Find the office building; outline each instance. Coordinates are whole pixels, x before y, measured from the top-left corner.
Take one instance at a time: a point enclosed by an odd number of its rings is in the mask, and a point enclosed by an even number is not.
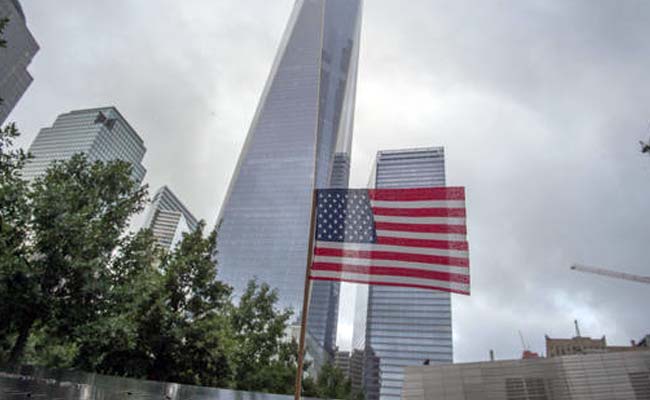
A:
[[[193,232],[197,227],[198,221],[178,198],[167,186],[162,186],[156,193],[149,208],[146,219],[143,227],[151,230],[159,246],[168,250],[172,250],[181,239],[183,234]]]
[[[543,358],[441,365],[407,367],[403,393],[404,400],[485,400],[627,400],[650,399],[650,349],[645,351],[559,356],[551,358]]]
[[[128,162],[132,165],[132,177],[139,185],[147,172],[141,162],[146,151],[143,141],[137,133],[115,107],[104,107],[74,111],[59,115],[51,127],[43,128],[35,138],[29,150],[33,157],[24,168],[23,175],[24,179],[32,179],[44,173],[52,162],[56,160],[66,160],[78,153],[84,153],[90,161],[105,161],[120,160]]]
[[[350,352],[346,351],[336,351],[334,358],[334,366],[340,370],[345,377],[349,377],[350,369]]]
[[[452,337],[451,298],[449,293],[420,289],[385,286],[370,286],[368,290],[367,311],[365,329],[365,350],[364,387],[367,400],[400,399],[405,366],[420,365],[427,360],[432,363],[449,363],[453,362]],[[402,150],[379,151],[373,170],[373,183],[376,188],[408,188],[445,186],[444,148],[439,147]]]
[[[4,100],[0,106],[0,125],[4,122],[33,80],[27,69],[32,59],[39,49],[38,45],[28,28],[26,24],[26,18],[18,0],[0,0],[0,17],[9,19],[2,36],[6,43],[6,48],[0,48],[0,99]]]
[[[328,187],[339,182],[347,182],[347,171],[352,137],[361,18],[361,0],[297,0],[294,7],[220,211],[218,221],[219,235],[216,259],[219,265],[220,278],[234,287],[235,298],[241,294],[249,280],[255,278],[278,290],[280,306],[292,308],[298,318],[302,306],[313,189]],[[338,285],[327,282],[314,283],[308,325],[309,332],[331,353],[334,347],[338,314]]]
[[[364,351],[360,350],[354,349],[350,357],[350,361],[349,378],[351,383],[351,387],[352,393],[359,393],[363,391],[363,377],[364,355]]]

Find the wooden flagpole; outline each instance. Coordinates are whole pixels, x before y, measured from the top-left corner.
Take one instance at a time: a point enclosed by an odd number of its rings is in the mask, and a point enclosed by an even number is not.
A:
[[[312,203],[310,223],[309,238],[307,261],[305,280],[300,333],[298,355],[298,362],[296,379],[295,384],[295,391],[294,400],[300,400],[301,396],[302,386],[303,367],[304,363],[307,316],[309,308],[309,304],[311,288],[311,281],[310,277],[313,253],[313,248],[315,232],[315,218],[316,212],[317,190],[313,190],[312,197]]]

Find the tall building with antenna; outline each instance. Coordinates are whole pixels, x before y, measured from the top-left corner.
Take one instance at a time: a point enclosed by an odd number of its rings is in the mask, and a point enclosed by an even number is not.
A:
[[[219,234],[216,256],[220,278],[234,287],[235,297],[242,292],[249,280],[255,278],[278,290],[280,306],[294,309],[297,316],[302,306],[313,188],[347,185],[354,115],[362,5],[362,0],[296,0],[294,7],[232,178],[218,218]],[[314,283],[307,328],[326,350],[332,351],[335,345],[339,286],[335,283]]]

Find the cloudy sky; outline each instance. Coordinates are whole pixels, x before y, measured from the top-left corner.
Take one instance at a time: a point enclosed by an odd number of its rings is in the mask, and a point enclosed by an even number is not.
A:
[[[606,336],[611,344],[625,344],[650,332],[650,286],[568,271],[574,261],[650,276],[650,157],[640,155],[638,141],[650,137],[650,1],[569,0],[485,1],[366,0],[358,88],[357,121],[353,147],[352,184],[362,187],[367,181],[374,153],[380,149],[441,145],[446,147],[448,184],[467,186],[473,295],[453,297],[455,361],[485,360],[493,348],[498,358],[518,358],[522,349],[517,331],[521,330],[533,351],[544,352],[544,334],[563,338],[573,334],[573,319],[579,319],[583,335]],[[153,189],[167,183],[200,218],[213,225],[293,2],[289,0],[95,0],[22,0],[28,23],[41,48],[30,68],[35,80],[11,116],[23,130],[22,145],[30,144],[40,128],[51,125],[58,114],[76,109],[115,104],[146,142],[147,181]],[[342,302],[339,346],[348,347],[351,336],[350,297],[347,289]]]

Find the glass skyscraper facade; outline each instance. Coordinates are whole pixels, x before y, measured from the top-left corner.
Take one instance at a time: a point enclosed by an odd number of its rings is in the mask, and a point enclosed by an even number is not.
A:
[[[0,48],[0,98],[4,100],[0,106],[0,125],[4,122],[33,80],[27,69],[32,59],[39,49],[38,45],[28,28],[26,24],[26,19],[21,6],[18,0],[0,0],[0,18],[10,18],[5,28],[3,35],[7,43],[6,48]]]
[[[141,183],[147,171],[141,163],[146,151],[143,141],[137,133],[115,107],[97,108],[73,111],[59,115],[52,126],[41,129],[30,147],[29,151],[33,157],[25,166],[23,173],[24,179],[32,179],[44,173],[52,161],[59,160],[67,160],[77,153],[84,153],[90,161],[103,161],[122,160],[132,164],[132,177],[137,183]]]
[[[163,186],[158,190],[154,196],[151,204],[148,209],[147,216],[143,227],[151,230],[159,246],[168,250],[172,250],[182,238],[182,234],[194,231],[197,228],[198,222],[194,216],[167,186]]]
[[[425,360],[435,363],[449,363],[453,362],[451,306],[450,293],[419,289],[385,286],[368,286],[365,332],[364,388],[368,400],[383,399],[400,399],[405,366],[422,365]],[[379,151],[373,170],[372,182],[376,188],[408,188],[445,186],[445,174],[444,149],[440,147],[402,150]]]
[[[216,256],[220,278],[234,287],[236,295],[240,294],[250,279],[256,278],[278,290],[280,306],[293,308],[297,312],[301,310],[306,265],[312,189],[347,183],[353,125],[362,5],[360,0],[297,0],[282,40],[221,209],[218,221],[219,235]],[[314,284],[308,324],[310,332],[328,351],[334,347],[338,314],[338,285],[325,282]]]

